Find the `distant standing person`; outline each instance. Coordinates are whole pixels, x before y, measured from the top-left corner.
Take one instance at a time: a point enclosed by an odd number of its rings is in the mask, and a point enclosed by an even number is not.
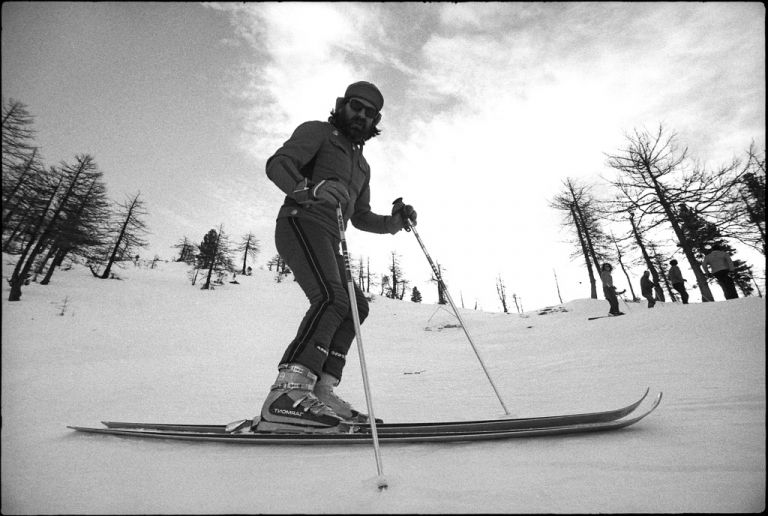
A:
[[[680,294],[683,304],[688,304],[689,297],[684,284],[687,281],[683,277],[677,261],[673,259],[670,262],[671,267],[669,271],[668,277],[673,288]]]
[[[648,303],[648,308],[654,308],[656,301],[654,295],[654,290],[657,286],[650,278],[650,272],[646,270],[643,274],[640,281],[641,291],[642,295],[647,299]]]
[[[730,273],[736,269],[728,253],[715,247],[709,247],[704,249],[707,253],[702,264],[705,272],[709,272],[715,276],[719,283],[722,289],[726,299],[735,299],[739,297],[733,280]]]
[[[610,308],[609,314],[614,316],[621,315],[625,314],[619,310],[618,301],[616,293],[616,289],[613,284],[612,275],[612,266],[605,262],[602,266],[600,275],[603,285],[603,290],[605,297],[609,302]]]

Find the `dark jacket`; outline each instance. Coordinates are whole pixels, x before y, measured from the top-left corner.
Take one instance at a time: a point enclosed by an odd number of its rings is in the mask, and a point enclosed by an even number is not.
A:
[[[352,143],[329,122],[311,121],[299,125],[290,138],[267,160],[266,175],[287,195],[277,217],[296,217],[317,223],[332,234],[339,236],[336,207],[327,203],[299,204],[294,197],[294,192],[304,186],[312,186],[324,180],[337,180],[347,188],[350,198],[343,215],[344,225],[349,221],[360,230],[376,233],[395,233],[401,228],[392,222],[392,217],[373,213],[370,207],[370,168],[362,153],[362,146]],[[272,166],[278,157],[290,160],[301,173],[294,177],[283,167]]]
[[[673,284],[683,283],[684,281],[680,268],[676,265],[670,267],[668,277],[671,283]]]
[[[653,295],[653,290],[656,284],[651,281],[648,276],[642,276],[640,280],[641,292],[643,296]]]

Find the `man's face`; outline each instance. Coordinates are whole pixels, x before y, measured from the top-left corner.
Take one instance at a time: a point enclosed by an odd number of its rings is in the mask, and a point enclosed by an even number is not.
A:
[[[360,98],[354,97],[348,100],[341,111],[343,128],[349,138],[354,142],[359,142],[369,135],[375,117],[377,113],[375,107],[369,102]]]

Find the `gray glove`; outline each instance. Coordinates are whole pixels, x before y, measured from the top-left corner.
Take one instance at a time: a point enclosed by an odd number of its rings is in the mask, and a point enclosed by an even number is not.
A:
[[[401,197],[393,201],[392,218],[390,224],[398,230],[403,229],[409,232],[410,228],[409,219],[414,227],[417,221],[417,214],[413,206],[404,204]]]
[[[321,202],[332,204],[334,206],[341,204],[344,209],[350,198],[348,191],[344,185],[335,180],[323,180],[316,184],[311,183],[306,179],[297,185],[297,187],[293,194],[294,199],[300,204],[305,205],[309,205]]]

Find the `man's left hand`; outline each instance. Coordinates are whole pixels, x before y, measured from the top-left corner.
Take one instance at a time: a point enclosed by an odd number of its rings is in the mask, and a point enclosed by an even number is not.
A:
[[[417,213],[413,207],[402,202],[401,198],[393,202],[392,216],[398,229],[409,229],[411,225],[415,226],[417,222]]]

